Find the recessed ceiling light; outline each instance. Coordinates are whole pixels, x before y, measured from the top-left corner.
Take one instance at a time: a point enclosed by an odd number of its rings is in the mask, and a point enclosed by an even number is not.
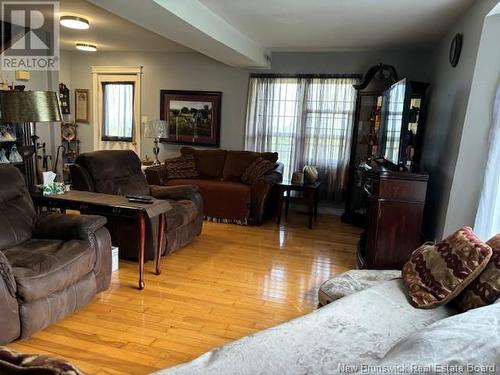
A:
[[[60,19],[60,24],[65,27],[73,29],[84,30],[89,28],[90,27],[89,22],[87,19],[81,17],[73,16],[62,16]]]
[[[76,47],[77,49],[82,51],[93,52],[97,51],[97,49],[96,45],[88,43],[76,43]]]

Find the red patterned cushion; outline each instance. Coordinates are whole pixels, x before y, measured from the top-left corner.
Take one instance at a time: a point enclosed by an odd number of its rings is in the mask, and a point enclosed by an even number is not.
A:
[[[179,179],[194,178],[198,177],[198,173],[196,169],[195,160],[193,154],[186,154],[175,158],[167,159],[165,162],[167,173],[167,179]]]
[[[483,271],[492,255],[492,248],[480,240],[469,227],[464,227],[440,242],[433,245],[424,245],[415,251],[403,268],[402,275],[412,305],[419,308],[431,308],[445,304],[453,299]]]
[[[276,164],[265,159],[261,157],[256,158],[246,169],[241,178],[241,182],[248,184],[252,184],[258,179],[264,175],[272,171],[276,166]]]
[[[494,303],[498,299],[500,298],[500,233],[495,236],[486,242],[493,249],[493,254],[488,264],[482,273],[461,293],[457,299],[457,303],[460,309],[464,311],[480,307]]]

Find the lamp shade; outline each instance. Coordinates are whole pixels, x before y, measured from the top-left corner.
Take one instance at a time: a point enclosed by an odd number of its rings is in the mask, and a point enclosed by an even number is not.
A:
[[[18,123],[31,122],[62,122],[62,115],[57,94],[51,91],[0,91],[0,99],[1,119],[5,122],[14,122]]]
[[[168,136],[167,125],[166,121],[162,120],[152,120],[146,122],[144,136],[147,138],[164,138]]]

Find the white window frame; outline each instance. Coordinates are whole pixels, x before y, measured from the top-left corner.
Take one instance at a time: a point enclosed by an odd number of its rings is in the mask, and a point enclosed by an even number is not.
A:
[[[143,66],[92,66],[91,69],[93,85],[92,105],[93,123],[93,132],[94,150],[109,149],[131,149],[141,156],[141,94]],[[103,102],[102,97],[102,82],[112,82],[114,81],[130,81],[134,83],[134,125],[133,136],[134,138],[132,142],[107,141],[102,141],[102,132],[103,128],[102,119]]]

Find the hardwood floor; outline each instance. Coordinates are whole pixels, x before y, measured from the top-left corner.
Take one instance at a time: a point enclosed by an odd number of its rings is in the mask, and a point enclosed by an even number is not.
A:
[[[321,215],[313,230],[308,230],[305,225],[306,217],[292,212],[279,229],[273,220],[260,227],[246,227],[205,222],[203,234],[190,245],[162,260],[162,276],[153,275],[154,262],[146,263],[146,290],[137,290],[137,263],[121,261],[119,271],[114,274],[110,290],[100,294],[93,303],[78,312],[24,341],[10,344],[11,348],[28,353],[45,353],[66,358],[90,374],[144,374],[190,360],[215,347],[249,334],[284,322],[314,310],[317,304],[317,289],[321,282],[355,266],[355,252],[360,230],[341,222],[337,216]]]

